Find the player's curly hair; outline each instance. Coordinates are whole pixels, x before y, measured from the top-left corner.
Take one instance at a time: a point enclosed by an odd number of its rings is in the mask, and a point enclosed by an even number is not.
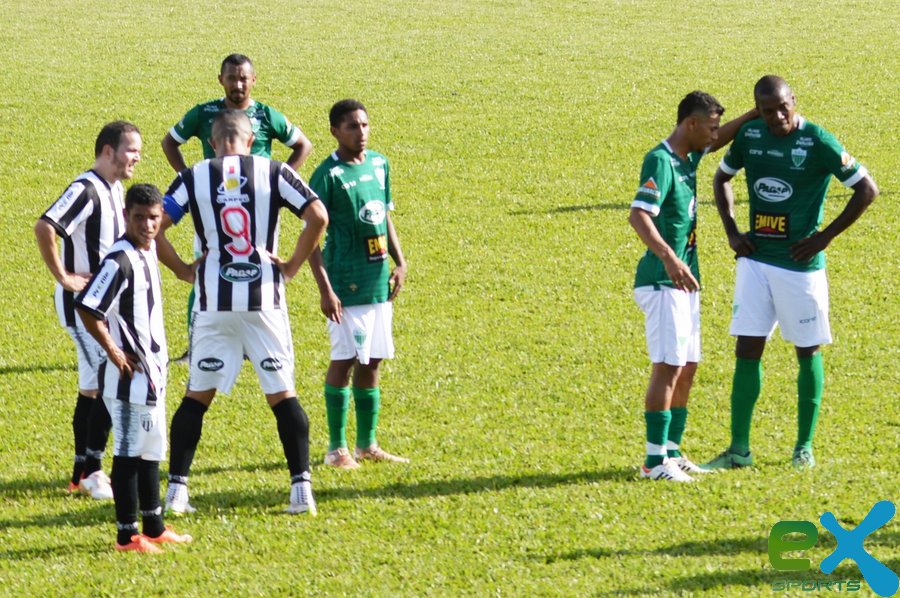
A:
[[[693,91],[685,96],[679,104],[677,114],[677,123],[679,124],[686,118],[695,114],[700,114],[704,116],[721,116],[725,110],[723,106],[710,94],[700,91]]]
[[[344,99],[335,103],[332,107],[329,114],[329,122],[332,127],[340,127],[345,115],[354,111],[361,110],[367,114],[368,112],[364,105],[356,99]]]
[[[163,198],[157,187],[151,184],[139,183],[130,187],[125,196],[125,207],[126,211],[130,211],[134,205],[142,205],[146,206],[161,205],[163,202]]]

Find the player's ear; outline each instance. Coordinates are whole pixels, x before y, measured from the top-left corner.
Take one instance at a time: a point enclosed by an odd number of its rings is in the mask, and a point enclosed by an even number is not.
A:
[[[209,137],[211,138],[208,138],[208,142],[215,152],[217,148],[216,147],[216,143],[213,137]]]
[[[249,153],[255,140],[255,135],[251,133],[247,139],[247,143],[246,147]]]

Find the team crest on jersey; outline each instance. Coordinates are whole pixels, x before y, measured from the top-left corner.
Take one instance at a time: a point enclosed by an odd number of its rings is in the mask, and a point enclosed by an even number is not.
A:
[[[638,194],[642,194],[647,195],[655,199],[659,199],[661,194],[660,193],[657,185],[653,177],[650,177],[648,180],[642,183],[638,190]]]
[[[756,212],[754,220],[754,233],[756,237],[774,239],[787,239],[789,228],[789,216],[786,214],[775,214]]]
[[[153,419],[150,414],[145,413],[140,415],[140,423],[141,427],[145,432],[149,432],[153,429],[154,425]]]
[[[384,221],[386,213],[384,203],[378,200],[373,200],[366,203],[359,211],[358,216],[361,221],[375,226],[379,225]]]
[[[759,197],[765,201],[775,203],[784,201],[788,199],[792,196],[793,192],[791,185],[784,181],[773,177],[764,177],[757,180],[753,186],[753,190]]]
[[[801,166],[807,157],[808,153],[805,149],[799,148],[794,148],[791,152],[791,156],[794,166],[799,167]]]

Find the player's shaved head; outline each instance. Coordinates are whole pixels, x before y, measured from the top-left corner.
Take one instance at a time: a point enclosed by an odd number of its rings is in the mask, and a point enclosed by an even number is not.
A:
[[[253,135],[251,123],[249,118],[244,111],[234,109],[226,109],[217,113],[213,120],[212,129],[212,139],[216,145],[221,145],[225,143],[233,143],[245,141]]]
[[[711,117],[720,116],[724,113],[725,109],[714,97],[707,93],[700,91],[694,91],[685,96],[678,105],[677,116],[677,124],[679,124],[685,119],[691,116]]]
[[[766,75],[758,80],[754,87],[754,98],[767,97],[778,95],[785,97],[790,97],[792,92],[788,84],[783,78],[773,75]]]

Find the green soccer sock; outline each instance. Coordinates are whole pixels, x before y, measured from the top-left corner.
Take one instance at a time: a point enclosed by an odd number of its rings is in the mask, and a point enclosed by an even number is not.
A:
[[[348,414],[350,391],[350,387],[334,387],[326,383],[324,386],[324,394],[325,398],[327,419],[329,434],[329,452],[341,448],[346,448],[346,430]]]
[[[187,306],[187,316],[186,321],[187,327],[188,337],[190,340],[191,325],[192,321],[193,309],[196,297],[196,295],[193,287],[192,287],[188,297]]]
[[[796,448],[811,449],[823,393],[824,379],[823,357],[820,351],[811,356],[804,358],[799,358],[799,369],[797,381],[798,393],[798,436]]]
[[[683,434],[685,430],[688,411],[687,407],[673,407],[670,409],[671,415],[671,420],[668,428],[667,443],[667,456],[671,458],[681,457],[680,447]]]
[[[356,446],[363,449],[376,444],[376,430],[380,406],[380,388],[363,388],[353,387],[353,392],[357,425]]]
[[[737,358],[734,372],[731,399],[731,452],[745,454],[750,451],[750,433],[753,410],[761,390],[763,375],[763,370],[761,360]]]
[[[645,467],[649,469],[661,464],[666,456],[665,450],[665,446],[672,415],[670,410],[663,411],[649,411],[645,412],[646,427],[647,451],[645,462]]]

